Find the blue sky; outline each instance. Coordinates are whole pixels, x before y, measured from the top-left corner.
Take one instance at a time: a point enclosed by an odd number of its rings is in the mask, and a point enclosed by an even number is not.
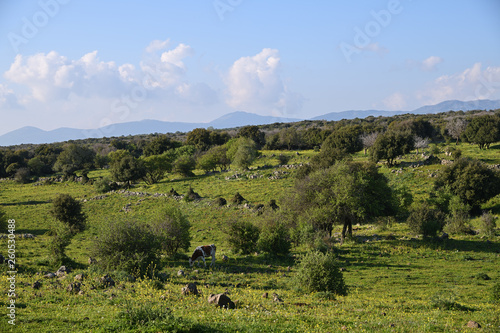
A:
[[[0,0],[0,134],[25,126],[35,126],[48,131],[59,127],[95,128],[112,123],[149,119],[170,121],[207,122],[232,111],[245,111],[265,115],[308,118],[331,112],[357,109],[412,110],[421,106],[448,100],[500,99],[500,0],[469,0],[298,1],[229,0],[153,1]]]

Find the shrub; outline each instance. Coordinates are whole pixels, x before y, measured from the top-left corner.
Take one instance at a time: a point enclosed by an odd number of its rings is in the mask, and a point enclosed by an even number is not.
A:
[[[21,184],[25,184],[30,182],[30,172],[29,168],[22,167],[24,168],[19,168],[15,173],[14,178],[16,182]]]
[[[430,304],[432,308],[437,308],[441,310],[468,310],[468,308],[462,305],[455,301],[455,296],[452,294],[448,292],[441,292],[432,296],[430,300]]]
[[[175,160],[173,164],[173,172],[180,174],[186,177],[190,177],[194,175],[192,171],[196,168],[196,163],[193,157],[191,156],[186,155],[182,155]]]
[[[480,219],[481,221],[481,231],[486,237],[490,238],[495,236],[495,232],[496,224],[495,218],[490,212],[484,211]]]
[[[171,206],[166,209],[162,218],[152,225],[152,229],[156,237],[159,237],[162,248],[166,251],[168,255],[173,255],[180,249],[188,250],[191,244],[191,239],[190,230],[191,224],[178,208],[173,206]]]
[[[462,202],[457,196],[453,196],[449,202],[449,206],[450,214],[446,217],[445,222],[444,230],[448,233],[455,234],[471,234],[472,230],[467,223],[469,219],[469,212],[471,208],[470,206]]]
[[[200,199],[201,197],[198,193],[194,192],[194,190],[190,187],[185,197],[184,198],[185,201],[189,202]]]
[[[410,230],[416,234],[420,234],[425,237],[436,236],[437,232],[441,231],[443,228],[443,215],[441,211],[437,209],[434,209],[422,203],[412,207],[411,212],[407,220]]]
[[[53,201],[53,206],[51,210],[50,209],[50,214],[57,220],[64,223],[70,227],[70,231],[74,233],[85,229],[85,224],[86,216],[82,211],[82,207],[80,202],[76,200],[67,194],[59,194]]]
[[[296,285],[300,286],[308,292],[328,292],[340,295],[347,295],[347,288],[344,281],[343,275],[338,266],[337,261],[332,253],[326,253],[326,254],[316,251],[312,252],[308,252],[301,260],[298,266],[297,271],[294,277],[294,281]]]
[[[174,318],[172,314],[172,311],[165,306],[160,304],[155,304],[152,302],[133,303],[129,301],[125,303],[125,310],[119,313],[118,318],[128,327],[134,327],[164,324],[171,322]]]
[[[284,165],[288,164],[288,163],[291,158],[291,157],[292,156],[286,155],[281,154],[277,156],[278,161],[280,165]]]
[[[227,205],[227,201],[223,198],[221,197],[219,197],[215,199],[214,203],[215,205],[220,207],[223,206]]]
[[[62,222],[58,221],[52,226],[50,234],[54,235],[49,243],[48,248],[50,254],[49,261],[53,266],[59,266],[63,264],[67,259],[65,252],[67,246],[71,243],[71,239],[73,235],[73,233],[70,227]]]
[[[99,193],[105,193],[111,191],[110,180],[107,178],[100,178],[94,182],[94,189]]]
[[[238,205],[243,203],[243,202],[247,200],[241,196],[243,195],[241,195],[238,191],[231,200],[231,203]]]
[[[104,269],[122,270],[136,276],[141,276],[146,273],[152,268],[157,261],[161,247],[159,240],[147,225],[133,220],[126,220],[122,222],[113,221],[105,224],[100,229],[98,238],[95,239],[91,247],[91,256],[98,259],[98,265]]]
[[[248,254],[252,252],[256,247],[257,242],[259,238],[259,229],[250,222],[244,221],[233,221],[228,224],[226,231],[227,236],[228,234],[228,242],[231,249],[235,252],[240,252],[244,254]]]
[[[264,223],[260,230],[259,238],[257,242],[257,248],[261,251],[279,255],[286,255],[289,253],[291,246],[290,236],[288,230],[288,226],[281,220],[279,215],[271,213],[267,213],[264,217],[263,221]]]

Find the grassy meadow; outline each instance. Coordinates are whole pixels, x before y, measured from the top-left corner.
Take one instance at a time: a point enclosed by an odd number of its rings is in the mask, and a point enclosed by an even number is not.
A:
[[[220,207],[214,205],[215,198],[222,197],[229,201],[238,192],[253,206],[275,199],[279,205],[293,186],[296,169],[278,166],[279,151],[262,151],[262,156],[254,163],[249,171],[239,172],[232,171],[205,175],[199,170],[193,178],[181,178],[170,175],[160,183],[149,186],[144,183],[135,184],[130,190],[99,194],[92,185],[69,182],[18,184],[10,180],[0,181],[0,205],[10,219],[15,219],[16,234],[34,234],[34,239],[16,238],[16,309],[15,326],[8,323],[8,266],[1,266],[0,332],[58,332],[65,330],[76,332],[314,332],[437,332],[500,332],[500,304],[492,300],[493,286],[500,282],[500,234],[498,219],[496,236],[488,238],[479,233],[475,235],[452,235],[446,240],[424,240],[411,234],[406,224],[390,220],[354,226],[354,238],[341,246],[334,238],[330,240],[349,289],[348,295],[332,297],[324,293],[303,294],[292,281],[298,258],[308,250],[304,247],[293,247],[290,256],[278,257],[263,253],[244,255],[234,254],[229,249],[224,231],[226,224],[233,220],[254,221],[259,218],[254,209],[231,205]],[[124,272],[103,272],[88,264],[89,248],[99,235],[99,228],[110,221],[133,219],[146,223],[160,218],[162,208],[173,203],[178,205],[191,223],[191,250],[171,258],[164,256],[155,279],[132,279]],[[61,193],[66,193],[82,201],[88,228],[73,238],[66,252],[71,261],[72,272],[61,278],[45,279],[42,275],[58,270],[50,262],[48,246],[52,237],[48,232],[53,221],[49,213],[52,198]],[[382,165],[380,169],[390,180],[391,184],[404,184],[418,201],[428,195],[441,165],[409,167],[410,163],[420,161],[420,155],[414,153],[401,158],[399,166],[390,169]],[[217,258],[215,268],[189,267],[188,258],[197,245],[217,244]],[[493,164],[500,164],[500,144],[483,151],[470,144],[460,144],[462,156],[469,156]],[[225,292],[237,304],[234,310],[219,309],[207,302],[208,295]],[[183,195],[190,187],[201,196],[201,200],[188,202],[161,195],[173,189]],[[284,152],[291,156],[289,164],[296,165],[307,162],[316,153],[312,151]],[[84,273],[82,295],[69,293],[66,289],[75,276]],[[116,286],[107,288],[93,287],[95,280],[107,273],[115,280]],[[482,206],[491,211],[497,218],[500,214],[500,197],[496,196]],[[200,295],[181,296],[181,287],[196,281]],[[96,170],[89,173],[91,179],[107,175],[108,170]],[[0,242],[0,254],[6,255],[8,240],[4,237]],[[471,220],[472,229],[480,230],[479,217]],[[479,329],[467,328],[469,320],[481,324]],[[366,159],[362,151],[353,156],[356,161]],[[443,146],[438,146],[440,158],[446,158]],[[274,302],[272,293],[279,295],[283,302]],[[42,282],[39,290],[32,287],[36,281]],[[226,263],[221,260],[222,254],[230,258]],[[341,229],[338,225],[334,231],[337,235]]]

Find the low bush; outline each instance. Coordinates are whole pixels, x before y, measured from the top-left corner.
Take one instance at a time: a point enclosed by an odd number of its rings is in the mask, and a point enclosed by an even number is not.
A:
[[[49,213],[57,220],[64,223],[70,228],[72,233],[76,233],[85,229],[85,225],[86,217],[82,211],[82,207],[80,202],[76,200],[68,194],[59,194],[53,201],[53,205]]]
[[[491,290],[491,300],[494,302],[500,302],[500,282],[498,282],[494,284]]]
[[[261,251],[279,255],[287,255],[290,251],[291,243],[287,226],[283,223],[278,221],[270,221],[261,229],[257,243],[257,248]]]
[[[410,229],[413,233],[422,235],[425,237],[429,237],[436,236],[437,232],[442,231],[444,224],[444,218],[443,214],[440,210],[432,208],[425,204],[421,203],[411,208],[410,214],[407,220]]]
[[[183,214],[179,208],[172,206],[166,208],[161,219],[152,224],[152,230],[155,236],[159,238],[159,241],[162,245],[163,250],[165,250],[168,255],[174,255],[180,249],[187,251],[191,244],[191,239],[190,230],[191,224]]]
[[[480,219],[481,221],[481,226],[480,224],[481,231],[485,236],[489,238],[494,237],[496,233],[495,232],[496,225],[495,216],[493,216],[490,212],[484,211]]]
[[[296,285],[301,287],[307,292],[327,292],[339,295],[347,295],[347,287],[344,281],[343,275],[338,266],[336,259],[332,253],[323,253],[316,251],[312,252],[308,252],[301,260],[299,264],[293,280]]]
[[[250,222],[246,221],[233,221],[228,224],[226,229],[226,233],[228,237],[228,242],[230,247],[235,253],[240,252],[244,254],[248,254],[252,252],[256,247],[257,242],[259,238],[259,229]]]
[[[102,269],[123,270],[137,277],[142,276],[149,272],[155,265],[158,260],[160,251],[162,246],[159,238],[154,234],[149,226],[134,220],[119,221],[121,222],[114,221],[102,225],[99,231],[98,236],[93,242],[91,249],[91,256],[97,258],[97,263]]]
[[[105,193],[111,191],[112,189],[110,185],[110,180],[107,178],[100,178],[96,180],[94,184],[94,189],[99,193]]]

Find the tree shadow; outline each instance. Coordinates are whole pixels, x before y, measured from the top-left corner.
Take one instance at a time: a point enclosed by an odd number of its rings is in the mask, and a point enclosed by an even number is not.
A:
[[[22,202],[4,203],[0,203],[0,206],[16,206],[31,205],[46,204],[51,202],[49,201],[42,201],[30,200],[28,201]]]
[[[442,240],[432,239],[425,239],[423,240],[399,240],[399,242],[413,246],[417,246],[422,248],[437,249],[451,251],[466,251],[482,253],[500,253],[500,243],[488,241],[466,240],[446,239]]]

